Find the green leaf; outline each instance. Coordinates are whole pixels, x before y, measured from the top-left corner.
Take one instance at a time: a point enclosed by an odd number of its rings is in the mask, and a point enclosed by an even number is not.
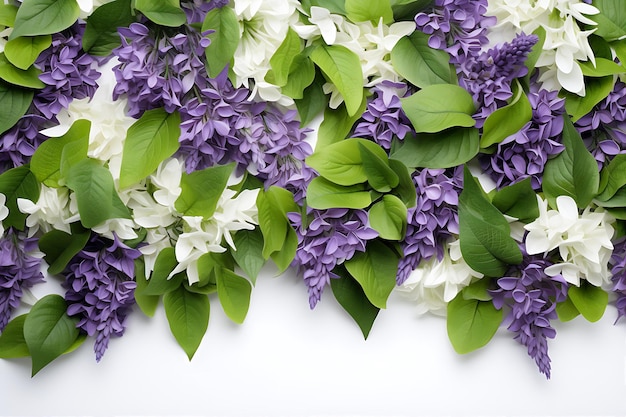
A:
[[[361,116],[366,107],[366,100],[364,96],[361,105],[361,106],[353,116],[349,116],[345,107],[345,103],[343,103],[336,109],[326,108],[323,119],[318,130],[318,139],[316,145],[316,150],[322,149],[328,145],[344,140],[351,130],[354,124]]]
[[[395,252],[383,243],[377,240],[368,241],[367,247],[365,252],[358,252],[349,260],[345,261],[344,265],[349,273],[361,286],[369,301],[378,308],[386,308],[386,303],[389,296],[396,284],[396,278],[398,263],[398,257]]]
[[[464,88],[451,84],[437,84],[427,86],[407,98],[401,98],[402,108],[412,124],[416,132],[435,133],[454,126],[466,127],[473,127],[476,121],[471,117],[475,110],[472,97]]]
[[[356,54],[345,47],[340,45],[328,45],[322,44],[313,49],[310,55],[311,59],[323,72],[330,82],[334,84],[343,97],[346,107],[349,116],[354,116],[360,108],[363,97],[363,76],[359,58]]]
[[[540,26],[532,32],[534,35],[538,36],[538,40],[536,44],[532,48],[525,61],[525,65],[528,70],[528,72],[525,78],[528,81],[530,77],[535,70],[536,63],[543,52],[543,46],[545,42],[546,34],[545,29],[541,26]]]
[[[626,185],[626,154],[619,154],[614,156],[608,165],[601,171],[599,190],[600,194],[596,198],[602,201],[607,201],[617,193],[619,189]]]
[[[85,231],[81,233],[75,233],[69,234],[59,230],[52,230],[42,235],[38,242],[40,250],[45,253],[45,259],[48,264],[48,274],[55,275],[62,273],[69,262],[74,256],[84,248],[91,235],[90,231]]]
[[[464,171],[464,188],[459,197],[459,206],[458,210],[460,245],[463,257],[471,268],[489,277],[499,277],[503,275],[511,264],[519,264],[522,260],[522,254],[516,242],[510,235],[510,226],[500,211],[489,202],[479,184],[465,166]]]
[[[493,198],[492,203],[499,211],[508,215],[516,218],[525,223],[531,222],[539,216],[538,204],[535,192],[532,187],[530,178],[527,178],[522,181],[503,188],[498,191]]]
[[[25,222],[27,214],[21,213],[17,204],[17,198],[23,198],[37,203],[40,193],[40,187],[35,177],[26,165],[7,170],[0,175],[0,192],[6,196],[6,202],[5,204],[9,211],[9,215],[2,222],[5,228],[14,227],[20,230],[24,230]]]
[[[289,28],[285,38],[270,60],[271,69],[266,75],[265,80],[268,82],[281,87],[288,83],[287,82],[290,73],[290,69],[295,57],[300,54],[302,47],[302,41],[297,33],[293,29]]]
[[[440,168],[448,168],[457,166],[469,161],[477,155],[479,151],[479,134],[478,129],[472,128],[451,128],[438,133],[424,134],[419,134],[416,136],[407,135],[400,146],[389,157],[399,160],[409,167]]]
[[[127,27],[135,21],[132,11],[131,0],[116,0],[109,3],[103,4],[94,10],[92,14],[88,17],[84,34],[82,39],[83,49],[91,55],[102,56],[108,56],[114,48],[118,47],[121,43],[120,37],[117,31],[117,27]]]
[[[80,9],[76,0],[26,0],[21,5],[18,10],[15,20],[14,29],[9,38],[12,39],[23,36],[32,36],[50,34],[56,33],[68,28],[77,21],[80,13]]]
[[[566,300],[557,304],[556,309],[559,321],[565,322],[570,321],[580,315],[580,313],[576,307],[572,302],[570,298],[567,298]]]
[[[493,280],[488,278],[482,278],[475,281],[461,291],[463,299],[468,300],[488,301],[492,300],[492,296],[490,295],[488,291],[491,287]]]
[[[609,44],[611,50],[612,49],[615,53],[615,54],[619,60],[622,64],[623,65],[626,61],[626,39],[622,40],[614,41]]]
[[[212,42],[206,49],[206,58],[209,75],[212,78],[217,77],[232,60],[239,43],[240,37],[240,29],[237,17],[233,8],[229,7],[218,7],[208,12],[202,26],[202,32],[210,29],[215,31],[207,36]]]
[[[0,134],[5,132],[15,125],[18,121],[26,112],[28,110],[33,99],[34,93],[33,91],[13,86],[4,82],[0,81],[0,107],[3,109],[0,113]]]
[[[378,232],[381,238],[391,240],[402,240],[405,236],[407,224],[407,208],[399,198],[393,195],[385,194],[383,198],[372,206],[369,211],[369,219],[371,227]]]
[[[189,292],[182,286],[177,289],[166,294],[163,298],[163,302],[167,319],[172,333],[179,344],[183,349],[191,361],[200,344],[208,327],[210,311],[210,305],[208,297],[206,295]]]
[[[433,0],[392,0],[391,3],[395,21],[413,21],[415,17],[418,12],[422,11],[433,4]]]
[[[233,241],[235,245],[236,250],[230,249],[231,254],[237,263],[252,281],[254,285],[259,272],[265,263],[265,259],[263,255],[263,246],[264,244],[263,235],[259,227],[252,230],[238,230],[233,237]]]
[[[271,253],[270,256],[272,260],[278,268],[279,273],[284,272],[289,266],[295,257],[297,249],[298,243],[298,238],[296,232],[291,227],[287,227],[287,233],[285,237],[282,249]]]
[[[302,54],[295,56],[291,66],[287,82],[281,89],[282,93],[294,99],[302,99],[304,96],[304,91],[314,80],[316,75],[315,66],[309,57]]]
[[[398,175],[399,181],[398,186],[393,189],[392,193],[399,198],[404,204],[406,206],[410,208],[416,205],[416,189],[411,176],[412,169],[411,172],[402,162],[393,159],[389,159],[389,166]]]
[[[613,90],[614,82],[613,76],[606,76],[608,77],[586,78],[585,81],[585,95],[581,96],[571,93],[565,93],[565,106],[568,114],[571,115],[573,123],[577,121],[592,110],[594,106],[607,97],[608,94]]]
[[[146,16],[151,21],[159,25],[171,27],[177,27],[186,23],[186,16],[180,5],[179,0],[161,0],[157,1],[151,0],[135,0],[135,8]]]
[[[91,123],[87,120],[81,119],[74,122],[66,134],[58,138],[51,138],[43,142],[36,150],[31,159],[31,169],[37,180],[43,183],[47,186],[56,188],[60,186],[62,161],[64,154],[67,169],[78,162],[87,158]],[[73,142],[74,146],[67,147]],[[67,151],[71,148],[71,152]]]
[[[359,209],[369,206],[372,202],[372,197],[370,193],[364,185],[360,184],[349,186],[341,186],[329,181],[322,177],[316,177],[311,182],[307,190],[306,200],[309,207],[318,209],[339,208],[337,207]]]
[[[393,12],[391,7],[390,0],[372,0],[368,1],[360,0],[345,0],[345,8],[348,19],[355,23],[371,21],[376,26],[382,18],[384,24],[389,24],[393,22]]]
[[[15,318],[8,323],[0,335],[0,358],[5,359],[12,358],[27,357],[31,355],[24,337],[24,325],[27,315],[26,313]]]
[[[17,6],[10,4],[0,4],[0,25],[7,27],[13,27],[15,23],[15,18],[17,14],[18,8]]]
[[[386,153],[377,151],[383,149],[376,147],[377,152],[372,152],[373,147],[358,143],[358,146],[362,160],[362,165],[367,177],[367,181],[371,187],[380,192],[388,192],[399,184],[399,177],[390,167]]]
[[[543,190],[548,199],[554,199],[560,195],[568,195],[575,200],[579,208],[585,208],[597,193],[599,185],[599,174],[596,161],[589,151],[585,147],[580,135],[569,118],[564,115],[563,143],[565,150],[555,157],[547,162],[544,170],[543,183]]]
[[[568,287],[568,297],[576,308],[582,315],[586,319],[591,322],[595,322],[601,319],[608,304],[608,293],[601,288],[592,285],[585,281],[582,281],[580,287],[572,286]]]
[[[456,76],[450,67],[450,57],[448,53],[442,50],[432,48],[428,45],[429,35],[419,31],[415,31],[411,35],[401,38],[396,44],[392,50],[391,55],[391,59],[393,66],[400,75],[418,87],[423,88],[430,85],[439,84],[456,84]]]
[[[205,170],[195,171],[190,174],[183,173],[181,180],[181,193],[175,203],[175,209],[187,216],[201,216],[205,219],[209,219],[214,214],[218,201],[226,186],[229,178],[235,167],[234,162],[227,165],[218,165],[204,169]]]
[[[168,279],[168,277],[178,264],[175,254],[175,249],[172,247],[168,247],[161,250],[157,256],[151,276],[142,292],[143,295],[159,296],[173,291],[179,288],[182,282],[184,274],[177,274]]]
[[[596,35],[604,38],[608,41],[617,40],[626,36],[626,4],[621,0],[594,0],[593,5],[600,10],[600,13],[589,17],[599,24],[594,27]]]
[[[290,228],[290,223],[287,217],[287,212],[299,212],[299,207],[295,204],[292,193],[280,187],[271,186],[268,190],[259,192],[257,199],[259,226],[264,238],[264,242],[262,254],[265,259],[268,259],[272,253],[282,250]]]
[[[234,322],[239,324],[243,323],[247,314],[249,308],[252,286],[249,281],[230,270],[225,268],[218,268],[216,275],[218,297],[226,315]]]
[[[501,142],[508,137],[518,131],[532,119],[532,109],[529,101],[518,81],[512,85],[512,90],[514,95],[510,103],[505,106],[498,109],[489,115],[485,121],[483,128],[483,133],[480,142],[480,147],[485,148]]]
[[[68,188],[74,191],[82,225],[86,228],[91,228],[111,218],[130,218],[130,212],[120,212],[120,207],[125,207],[121,201],[115,189],[115,185],[113,179],[109,170],[101,165],[98,161],[91,159],[83,159],[70,168],[66,180]]]
[[[352,317],[359,327],[366,340],[380,309],[372,304],[368,299],[359,283],[347,274],[338,279],[331,279],[330,282],[333,293],[336,299],[348,314]]]
[[[622,65],[620,65],[613,61],[608,59],[596,57],[595,60],[595,66],[592,62],[588,61],[578,62],[581,68],[584,76],[593,77],[602,77],[624,73],[626,70]]]
[[[448,304],[447,311],[447,330],[449,338],[453,347],[457,353],[462,354],[468,353],[484,346],[492,339],[503,319],[503,312],[495,308],[492,302],[488,301],[482,301],[471,299],[466,301],[460,293]]]
[[[146,111],[128,130],[124,145],[119,184],[122,189],[138,182],[155,171],[161,162],[175,153],[179,149],[180,125],[180,115],[176,112],[170,114],[161,108]]]
[[[160,297],[156,295],[148,295],[144,292],[149,282],[146,278],[145,273],[145,264],[143,258],[140,257],[135,260],[135,274],[136,288],[134,294],[135,301],[144,314],[149,317],[153,317],[157,309]]]
[[[52,41],[51,35],[41,35],[37,36],[25,36],[12,39],[5,44],[4,50],[5,58],[19,69],[26,70],[35,62],[41,52],[46,49],[51,45]]]
[[[0,53],[0,78],[8,83],[18,86],[23,87],[37,89],[41,89],[45,87],[45,85],[39,78],[41,71],[35,67],[32,66],[25,70],[18,68],[8,61],[4,53]]]
[[[74,344],[79,335],[79,331],[76,326],[77,320],[69,317],[66,312],[67,304],[61,295],[51,294],[40,299],[32,308],[24,321],[24,337],[32,359],[32,376],[36,374],[44,367],[63,353]]]
[[[313,83],[308,86],[303,92],[303,99],[294,99],[301,122],[301,126],[308,126],[312,120],[326,108],[328,101],[328,99],[324,92],[322,86],[324,81],[319,81],[317,76]],[[349,133],[350,127],[345,132],[343,138]]]
[[[312,6],[322,7],[328,9],[332,14],[346,15],[345,4],[345,0],[303,0],[302,2],[304,9],[308,12]]]

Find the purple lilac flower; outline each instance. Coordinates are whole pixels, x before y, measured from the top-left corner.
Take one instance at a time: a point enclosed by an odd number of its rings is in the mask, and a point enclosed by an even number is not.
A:
[[[614,244],[614,250],[610,261],[613,286],[612,291],[617,295],[616,304],[618,315],[616,322],[622,317],[626,316],[626,238],[623,238]]]
[[[181,7],[186,14],[187,18],[187,22],[191,24],[196,23],[201,23],[205,20],[206,15],[209,11],[214,9],[223,7],[230,2],[227,0],[181,0]]]
[[[458,234],[458,198],[462,188],[463,173],[461,166],[450,170],[436,169],[423,169],[414,173],[413,178],[417,193],[417,205],[409,209],[407,215],[407,233],[401,244],[404,254],[399,263],[396,280],[398,285],[402,284],[422,261],[437,255],[438,259],[442,259],[444,243],[454,234]]]
[[[313,309],[319,300],[326,285],[330,283],[330,278],[340,278],[332,271],[336,266],[353,257],[356,251],[365,251],[367,241],[379,236],[377,232],[369,227],[367,213],[362,210],[337,209],[320,210],[310,209],[308,216],[308,224],[304,223],[300,213],[289,213],[288,216],[297,233],[298,239],[298,245],[295,257],[292,264],[303,277],[308,287],[310,309]]]
[[[552,263],[540,255],[528,255],[522,246],[523,260],[520,265],[512,266],[504,277],[497,279],[498,289],[489,292],[493,298],[494,305],[498,310],[506,306],[511,309],[504,322],[508,324],[508,330],[516,334],[514,338],[527,348],[529,356],[534,359],[540,371],[549,379],[551,366],[548,351],[547,339],[555,338],[556,332],[551,326],[550,320],[557,319],[556,305],[567,298],[567,284],[560,274],[552,277],[545,275],[544,270]]]
[[[620,153],[626,153],[626,84],[618,80],[609,95],[593,108],[591,112],[579,119],[575,124],[576,128],[580,132],[584,142],[595,158],[598,163],[599,170],[614,156]]]
[[[3,330],[9,321],[12,313],[19,305],[24,290],[31,287],[36,284],[45,281],[41,270],[41,258],[32,255],[33,252],[38,250],[38,240],[35,238],[28,238],[22,233],[16,231],[11,227],[0,240],[0,333]]]
[[[359,122],[357,124],[353,134],[354,137],[371,138],[382,147],[388,151],[391,147],[391,141],[395,136],[402,140],[408,132],[412,131],[411,123],[402,109],[400,98],[406,96],[409,90],[407,85],[403,83],[395,83],[388,81],[384,81],[371,89],[374,95],[369,99],[367,107]]]
[[[117,237],[112,241],[98,235],[93,235],[86,247],[71,260],[66,269],[66,279],[64,285],[66,289],[65,298],[68,304],[67,315],[79,317],[77,327],[90,336],[96,336],[94,349],[97,361],[100,361],[106,350],[111,336],[121,336],[125,329],[125,319],[135,302],[134,293],[136,286],[134,279],[134,259],[138,258],[141,254],[138,250],[130,248],[122,243]]]
[[[564,148],[561,142],[561,135],[563,128],[563,115],[565,111],[564,99],[559,98],[557,92],[540,89],[536,83],[532,83],[528,95],[532,110],[532,119],[521,130],[507,138],[497,145],[497,150],[492,155],[481,155],[481,161],[484,171],[493,178],[498,189],[530,177],[533,189],[540,189],[544,168],[548,159],[562,152]]]
[[[488,43],[487,34],[487,28],[494,25],[496,21],[495,17],[488,17],[484,15],[487,9],[487,0],[435,0],[432,10],[428,13],[421,12],[414,17],[418,30],[430,35],[429,42],[430,47],[447,51],[451,57],[451,63],[456,64],[463,62],[466,56],[477,55],[483,46]]]

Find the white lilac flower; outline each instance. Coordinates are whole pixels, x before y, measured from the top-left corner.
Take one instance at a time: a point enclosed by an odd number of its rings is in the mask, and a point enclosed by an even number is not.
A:
[[[9,210],[6,206],[6,197],[4,194],[0,193],[0,235],[1,237],[4,233],[4,229],[5,230],[4,226],[2,223],[3,220],[7,218],[9,214]]]
[[[530,255],[542,253],[546,255],[553,250],[558,249],[562,262],[556,263],[545,270],[546,274],[554,276],[560,273],[568,283],[579,286],[581,279],[585,279],[593,285],[598,286],[610,282],[610,275],[608,271],[608,262],[614,249],[611,241],[614,231],[612,224],[614,219],[600,208],[593,211],[588,206],[580,215],[575,201],[570,196],[560,196],[556,198],[557,210],[548,209],[548,203],[538,196],[540,216],[524,227],[528,232],[526,239],[526,250]]]
[[[446,245],[442,259],[438,260],[436,256],[422,262],[398,288],[400,292],[417,303],[417,311],[419,315],[429,312],[439,315],[445,315],[448,303],[465,287],[475,278],[482,278],[483,275],[475,271],[467,265],[461,253],[459,240],[453,240]]]
[[[79,220],[79,216],[76,203],[71,201],[69,189],[63,187],[57,188],[51,188],[42,184],[39,197],[36,203],[24,198],[18,198],[17,203],[19,210],[23,213],[28,214],[26,221],[26,225],[29,229],[29,236],[33,236],[40,228],[44,233],[54,229],[60,230],[71,234],[70,224]]]
[[[175,210],[174,206],[176,201],[180,195],[182,191],[180,184],[185,163],[175,158],[171,158],[161,163],[154,174],[150,176],[150,182],[157,188],[153,194],[154,200],[160,204],[173,210]]]

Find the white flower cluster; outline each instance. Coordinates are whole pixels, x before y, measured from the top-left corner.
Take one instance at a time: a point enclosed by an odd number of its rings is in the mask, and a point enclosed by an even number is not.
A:
[[[594,6],[579,0],[489,0],[487,14],[496,17],[498,21],[494,29],[509,35],[502,35],[506,38],[512,38],[515,33],[524,32],[528,34],[540,27],[545,29],[546,37],[542,53],[535,65],[544,69],[539,79],[546,89],[557,90],[561,88],[581,96],[585,94],[585,86],[582,71],[577,61],[591,61],[595,66],[595,57],[588,40],[589,35],[595,30],[581,30],[579,24],[595,25],[597,24],[586,16],[598,14],[599,10]]]
[[[546,274],[553,276],[560,273],[568,283],[579,286],[581,279],[585,279],[591,284],[597,286],[610,282],[610,274],[608,270],[608,262],[614,249],[611,241],[614,231],[612,226],[613,218],[601,209],[592,210],[588,207],[580,215],[575,201],[570,196],[560,196],[556,198],[557,210],[548,210],[548,203],[538,196],[540,215],[536,220],[524,227],[529,232],[526,238],[526,249],[529,254],[547,253],[558,248],[559,253],[563,262],[552,265],[545,270]]]

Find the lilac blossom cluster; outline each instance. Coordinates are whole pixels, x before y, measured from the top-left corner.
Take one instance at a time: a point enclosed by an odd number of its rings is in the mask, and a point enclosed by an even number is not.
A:
[[[46,86],[36,92],[31,105],[26,114],[11,129],[0,135],[0,173],[13,167],[23,165],[28,162],[36,149],[47,138],[38,132],[44,128],[59,124],[55,116],[63,109],[67,109],[73,99],[81,99],[93,96],[97,88],[96,80],[100,77],[100,73],[93,69],[94,58],[82,50],[82,37],[85,25],[77,23],[65,31],[53,34],[51,46],[42,52],[33,65],[41,71],[39,78]]]
[[[400,286],[418,266],[422,261],[437,255],[438,259],[442,259],[444,244],[452,235],[458,235],[458,198],[462,188],[463,174],[462,167],[457,167],[449,170],[437,169],[423,169],[414,173],[413,178],[417,193],[417,205],[408,210],[407,217],[408,222],[406,235],[401,244],[404,254],[399,263],[396,281]]]
[[[368,226],[368,217],[366,211],[336,208],[325,210],[309,209],[308,219],[303,219],[301,213],[289,213],[288,217],[298,236],[298,244],[296,254],[292,264],[302,276],[308,288],[310,309],[313,309],[320,300],[324,289],[330,282],[330,278],[339,278],[333,271],[336,266],[352,258],[357,251],[365,251],[367,241],[377,237],[378,233]]]
[[[536,83],[531,83],[528,97],[532,110],[532,119],[521,129],[498,144],[496,150],[493,154],[481,156],[481,162],[485,173],[489,175],[496,183],[498,189],[518,182],[530,176],[533,189],[540,189],[545,165],[550,158],[558,154],[564,150],[561,140],[561,134],[563,130],[565,107],[564,99],[558,97],[558,92],[540,89]]]
[[[134,279],[134,260],[142,255],[139,250],[130,248],[124,244],[116,237],[113,241],[94,234],[85,247],[71,260],[66,268],[64,287],[66,288],[65,299],[68,305],[67,311],[68,315],[78,317],[77,327],[87,335],[96,337],[94,349],[97,361],[100,361],[106,350],[111,336],[121,336],[125,329],[125,319],[135,302],[134,293],[136,286]]]
[[[623,238],[614,244],[614,248],[610,262],[613,286],[612,291],[617,295],[616,305],[618,316],[616,322],[620,318],[626,316],[626,238]]]
[[[615,84],[613,90],[609,93],[607,97],[594,107],[591,112],[577,120],[575,126],[580,133],[587,147],[594,156],[600,169],[617,154],[626,152],[626,84],[618,80]]]
[[[41,271],[41,258],[32,255],[33,252],[38,250],[38,240],[34,238],[28,238],[22,233],[10,228],[0,240],[0,332],[5,328],[11,317],[12,312],[19,306],[24,290],[30,288],[34,285],[45,280]]]
[[[529,356],[535,360],[540,372],[544,374],[549,378],[551,368],[547,340],[555,337],[556,333],[555,329],[551,327],[551,320],[557,320],[556,305],[567,298],[567,284],[561,275],[549,276],[543,271],[552,263],[541,255],[528,255],[522,246],[523,260],[520,265],[512,266],[503,277],[497,280],[497,289],[490,291],[494,305],[498,310],[507,305],[510,310],[503,323],[508,324],[508,330],[515,333],[515,339],[527,348]]]
[[[187,21],[191,24],[202,23],[210,10],[226,6],[230,2],[227,0],[182,0],[180,3],[182,10],[186,13]]]

